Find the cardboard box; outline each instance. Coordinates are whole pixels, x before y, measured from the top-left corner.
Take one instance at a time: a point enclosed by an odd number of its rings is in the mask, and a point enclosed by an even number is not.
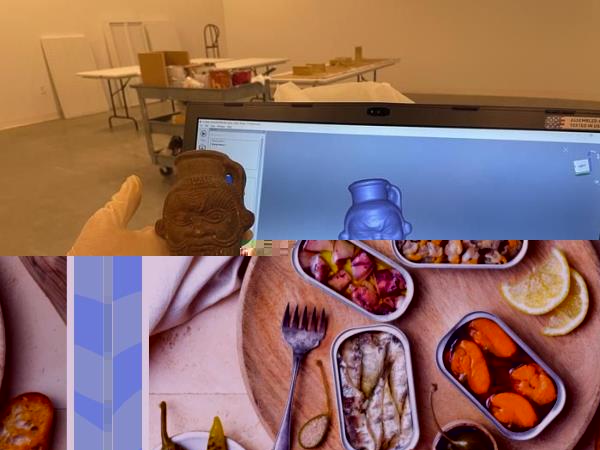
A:
[[[142,80],[144,85],[165,87],[169,85],[169,80],[167,66],[189,66],[190,62],[189,53],[185,51],[164,51],[160,52],[140,53],[138,56]]]

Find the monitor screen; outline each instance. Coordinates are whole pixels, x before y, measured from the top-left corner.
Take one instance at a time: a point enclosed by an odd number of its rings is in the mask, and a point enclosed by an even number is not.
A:
[[[439,237],[446,239],[529,238],[599,239],[600,232],[600,134],[584,132],[356,125],[199,119],[196,148],[221,151],[244,166],[247,176],[245,206],[256,214],[254,230],[255,239],[282,239],[391,238],[389,231],[395,229],[393,238],[421,239]]]

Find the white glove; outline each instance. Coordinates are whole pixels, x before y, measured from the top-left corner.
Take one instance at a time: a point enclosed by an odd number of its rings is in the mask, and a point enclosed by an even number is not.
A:
[[[113,195],[111,199],[105,206],[94,213],[86,223],[74,244],[67,254],[71,256],[81,256],[85,255],[96,256],[108,255],[112,256],[131,255],[169,255],[169,250],[166,241],[157,235],[153,225],[139,230],[128,230],[127,226],[140,205],[142,197],[142,183],[138,176],[130,176],[122,185],[119,191]]]

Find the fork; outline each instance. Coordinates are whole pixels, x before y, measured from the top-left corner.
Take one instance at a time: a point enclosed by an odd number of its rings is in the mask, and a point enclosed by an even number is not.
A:
[[[302,316],[299,317],[298,305],[295,308],[293,316],[290,315],[290,305],[288,304],[285,311],[281,328],[283,336],[293,351],[293,361],[291,377],[291,384],[283,418],[274,445],[273,450],[289,450],[291,447],[291,412],[297,376],[302,362],[305,356],[312,350],[318,347],[325,335],[327,326],[327,318],[324,310],[321,311],[320,317],[317,321],[317,309],[314,308],[309,322],[308,308],[305,306]]]

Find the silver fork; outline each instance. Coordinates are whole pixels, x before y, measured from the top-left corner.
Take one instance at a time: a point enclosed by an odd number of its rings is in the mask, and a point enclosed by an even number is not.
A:
[[[319,346],[326,333],[327,323],[327,317],[323,309],[317,321],[317,311],[314,307],[309,324],[309,315],[306,305],[301,318],[299,317],[298,306],[296,306],[293,316],[290,315],[290,305],[288,304],[285,311],[282,326],[282,333],[285,339],[293,351],[293,361],[290,390],[284,414],[275,442],[273,450],[289,450],[291,447],[291,412],[295,386],[297,377],[301,363],[304,358],[310,351]]]

